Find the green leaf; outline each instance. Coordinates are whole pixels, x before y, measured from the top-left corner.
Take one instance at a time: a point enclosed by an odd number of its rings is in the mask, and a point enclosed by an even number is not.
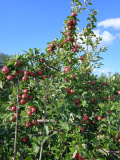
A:
[[[44,128],[46,134],[48,135],[49,134],[49,130],[47,125],[45,125]]]
[[[32,143],[33,152],[36,154],[39,152],[39,146],[38,146],[34,143]]]
[[[25,160],[32,160],[32,158],[28,156]]]

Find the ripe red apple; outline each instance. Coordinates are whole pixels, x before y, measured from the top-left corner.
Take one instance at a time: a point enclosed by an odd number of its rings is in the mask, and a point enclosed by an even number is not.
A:
[[[10,121],[15,122],[16,122],[16,118],[15,117]]]
[[[28,111],[32,111],[32,107],[30,106],[26,107],[28,108]]]
[[[24,89],[23,92],[24,94],[28,94],[28,89]]]
[[[32,113],[36,112],[37,108],[36,110],[36,107],[32,107]]]
[[[90,88],[91,91],[93,91],[93,88]]]
[[[26,127],[32,128],[33,124],[32,122],[28,121],[26,121]]]
[[[13,104],[13,102],[10,102],[10,106],[14,105]]]
[[[67,87],[66,88],[66,92],[69,93],[72,91]]]
[[[42,71],[38,71],[38,75],[41,76],[42,75]]]
[[[79,99],[77,99],[73,102],[75,102],[75,104],[79,104]]]
[[[23,100],[20,100],[20,104],[26,104],[26,100],[25,99],[21,99]]]
[[[77,23],[75,19],[74,18],[72,22],[74,26],[75,25],[77,24]]]
[[[49,46],[48,51],[52,51],[52,48],[50,47]]]
[[[93,81],[91,81],[91,85],[95,85],[95,82]]]
[[[24,71],[24,75],[27,76],[31,75],[29,74],[31,73],[27,70],[28,71]]]
[[[28,100],[33,100],[33,97],[32,96],[28,96]]]
[[[68,36],[67,41],[71,41],[72,43],[72,39],[73,38],[69,37]]]
[[[79,47],[78,44],[75,44],[75,48],[78,48]]]
[[[97,117],[97,118],[100,122],[102,119],[101,115],[100,117]]]
[[[47,76],[45,75],[42,76],[43,78],[47,78]]]
[[[68,26],[71,26],[73,22],[74,21],[68,20],[67,23]]]
[[[65,72],[68,73],[66,72],[71,70],[70,69],[67,65],[65,68]]]
[[[70,58],[69,60],[69,64],[72,64],[72,60]]]
[[[103,82],[103,85],[107,86],[107,82]]]
[[[14,118],[17,118],[17,113],[15,113],[14,116]],[[19,113],[18,116],[19,118]]]
[[[67,40],[64,40],[63,43],[67,43]]]
[[[74,74],[72,74],[73,78],[76,78],[76,75]]]
[[[52,43],[49,45],[52,47],[54,47],[54,44]]]
[[[70,94],[74,94],[73,89],[71,89],[70,92]]]
[[[8,67],[6,66],[5,65],[2,69],[2,73],[10,73],[10,71]]]
[[[27,81],[28,78],[25,76],[23,76],[22,79],[22,81]]]
[[[27,94],[23,94],[22,97],[22,98],[26,100],[27,98]]]
[[[7,75],[6,79],[10,81],[14,80],[13,79],[13,76],[11,75]]]
[[[76,17],[76,13],[74,12],[72,12],[71,16],[74,17]]]
[[[71,30],[72,30],[73,27],[72,26],[68,26],[68,29]]]
[[[87,121],[88,120],[88,116],[86,114],[85,116],[84,114],[83,119]]]
[[[120,94],[120,89],[118,92],[119,96]]]
[[[84,128],[82,126],[80,129],[80,132],[84,132]]]
[[[72,50],[73,52],[77,52],[77,48],[72,48]]]
[[[71,32],[69,30],[66,34],[67,36],[71,36]]]
[[[27,112],[28,117],[29,116],[33,115],[32,114],[32,113],[29,109]]]
[[[12,113],[14,111],[16,111],[16,106],[12,106],[11,109]]]
[[[83,60],[84,58],[84,56],[82,54],[80,57],[80,60]]]
[[[110,97],[112,101],[114,98],[113,96]]]
[[[24,71],[20,70],[15,71],[18,73],[16,74],[20,74]]]
[[[43,58],[39,61],[42,63],[46,62],[45,61],[45,59]]]
[[[90,99],[91,102],[95,102],[94,101],[93,97],[92,99]]]
[[[38,122],[35,118],[33,125],[35,126],[39,123]]]
[[[28,138],[24,136],[22,139],[22,142],[25,143],[28,141]]]
[[[30,72],[30,76],[34,77],[34,72]]]
[[[20,61],[16,60],[15,59],[15,64],[16,62],[15,66],[20,66]]]

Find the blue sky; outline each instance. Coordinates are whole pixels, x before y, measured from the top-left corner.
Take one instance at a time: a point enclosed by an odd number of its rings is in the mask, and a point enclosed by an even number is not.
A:
[[[6,54],[13,55],[18,52],[23,55],[23,50],[28,51],[29,48],[35,48],[39,49],[42,48],[43,53],[47,46],[47,42],[50,42],[56,38],[61,38],[61,33],[59,32],[63,27],[63,23],[67,16],[70,15],[70,4],[71,0],[43,0],[45,1],[39,0],[1,0],[0,3],[0,51]],[[99,74],[104,73],[111,72],[112,74],[116,72],[120,72],[120,48],[119,50],[120,42],[120,0],[112,1],[114,0],[92,0],[93,5],[91,7],[98,11],[98,17],[97,15],[98,22],[96,23],[97,27],[95,30],[96,35],[103,37],[103,41],[100,46],[108,46],[108,51],[104,53],[101,53],[101,55],[104,59],[102,60],[103,66],[99,69],[94,71],[95,74]],[[78,25],[79,28],[85,27],[86,22],[85,18],[86,18],[88,12],[84,11],[82,15],[81,13],[78,17],[80,19],[80,23]],[[82,4],[85,0],[81,0]]]

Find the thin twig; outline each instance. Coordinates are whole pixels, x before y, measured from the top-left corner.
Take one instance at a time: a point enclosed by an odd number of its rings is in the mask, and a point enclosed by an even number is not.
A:
[[[18,121],[18,115],[19,101],[19,76],[18,74],[18,78],[17,89],[17,100],[16,113],[16,122],[15,131],[15,135],[14,148],[14,160],[16,160],[16,154],[17,150],[16,152],[17,139],[17,135]]]

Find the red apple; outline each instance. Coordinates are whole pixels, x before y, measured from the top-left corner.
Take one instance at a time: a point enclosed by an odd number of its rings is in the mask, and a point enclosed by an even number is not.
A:
[[[71,41],[72,43],[72,39],[73,38],[69,37],[68,36],[67,41]]]
[[[80,132],[84,132],[84,128],[82,126],[80,129]]]
[[[73,52],[77,52],[77,48],[72,48],[72,50]]]
[[[72,26],[68,26],[68,29],[71,30],[72,30],[73,27]]]
[[[107,82],[103,82],[103,85],[107,86]]]
[[[27,98],[27,94],[23,94],[22,97],[22,98],[26,100]]]
[[[88,120],[88,116],[86,114],[85,116],[84,114],[83,119],[87,121]]]
[[[100,117],[97,117],[97,118],[100,122],[102,119],[101,115]]]
[[[14,118],[17,118],[17,113],[15,113],[14,116]],[[19,118],[19,113],[18,116]]]
[[[68,26],[71,26],[73,22],[74,21],[68,20],[67,23]]]
[[[74,18],[72,22],[74,26],[75,25],[77,24],[77,23],[75,19]]]
[[[32,96],[28,96],[28,100],[33,100],[33,97]]]
[[[79,104],[79,99],[77,99],[73,102],[75,102],[75,104]]]
[[[80,57],[80,60],[83,60],[84,58],[84,56],[82,54]]]
[[[74,74],[72,74],[73,78],[76,78],[76,75]]]
[[[118,92],[119,96],[120,94],[120,89]]]
[[[95,82],[93,81],[91,81],[91,85],[95,85]]]
[[[31,73],[27,70],[28,71],[24,71],[24,75],[27,76],[31,75],[29,74]]]
[[[110,97],[112,101],[114,98],[113,96]]]
[[[46,62],[45,61],[45,59],[43,58],[39,61],[42,63]]]
[[[12,106],[11,109],[12,113],[14,111],[16,111],[16,106]]]
[[[72,91],[67,87],[66,88],[66,92],[69,93]]]
[[[33,124],[32,122],[28,121],[26,121],[26,127],[32,128]]]
[[[69,30],[66,34],[67,36],[71,36],[71,32]]]
[[[33,124],[35,127],[38,123],[36,119],[35,119]]]
[[[42,76],[43,78],[47,78],[47,76],[45,75]]]
[[[27,137],[23,137],[22,140],[23,143],[25,143],[29,140],[28,139]]]
[[[8,67],[6,66],[5,65],[2,69],[2,73],[10,73],[10,71]]]
[[[28,90],[26,89],[24,89],[23,92],[24,94],[28,94]]]
[[[69,64],[72,64],[72,60],[70,58],[69,60]]]
[[[32,107],[32,113],[36,112],[37,108],[36,110],[36,107]]]
[[[15,122],[16,122],[16,118],[15,117],[10,121]]]
[[[93,97],[92,99],[90,99],[91,102],[95,102],[94,101]]]
[[[30,72],[30,76],[34,77],[34,72]]]
[[[22,81],[27,81],[28,78],[25,76],[23,76],[22,79]]]
[[[29,116],[33,115],[32,114],[32,113],[29,109],[27,112],[28,117]]]
[[[52,43],[49,45],[52,47],[54,47],[54,44]]]
[[[6,79],[10,81],[14,80],[13,79],[13,76],[11,75],[7,75]]]
[[[21,99],[23,100],[20,100],[20,104],[26,104],[26,100],[25,99]]]
[[[38,71],[38,75],[41,76],[42,75],[42,71]]]
[[[66,72],[71,70],[70,69],[67,65],[65,68],[65,72],[68,73]]]
[[[78,44],[75,44],[75,48],[78,48]]]
[[[76,17],[76,13],[74,12],[72,12],[71,16],[74,17]]]
[[[13,104],[13,102],[10,102],[10,106],[14,105]]]
[[[15,64],[16,62],[15,66],[20,66],[20,61],[16,60],[15,59]]]
[[[24,71],[20,70],[15,71],[18,73],[16,74],[20,74]]]

